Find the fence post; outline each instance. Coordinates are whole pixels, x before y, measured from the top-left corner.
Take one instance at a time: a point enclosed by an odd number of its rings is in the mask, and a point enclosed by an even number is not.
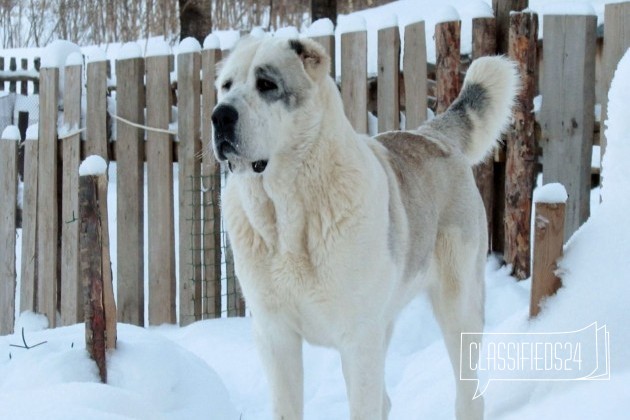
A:
[[[16,126],[7,126],[4,130],[0,139],[0,187],[4,197],[0,201],[0,336],[13,333],[14,323],[16,280],[16,254],[15,250],[16,240],[16,222],[18,173],[17,168],[17,154],[20,137],[19,131]]]
[[[461,21],[455,21],[443,22],[436,24],[435,29],[436,55],[436,94],[437,106],[436,113],[443,113],[457,97],[460,89],[459,71],[460,67],[460,43]]]
[[[528,0],[492,0],[492,7],[494,11],[497,22],[496,34],[498,51],[500,53],[508,53],[510,19],[510,12],[515,11],[520,11],[528,7]]]
[[[147,153],[148,213],[149,304],[149,324],[154,325],[165,323],[176,324],[176,312],[175,303],[176,291],[174,233],[173,170],[173,152],[171,135],[165,133],[148,130],[146,146]],[[173,55],[155,55],[146,58],[146,84],[147,125],[153,128],[168,129],[171,113],[170,63]],[[155,51],[161,53],[160,48]]]
[[[561,257],[564,238],[564,219],[565,203],[567,196],[566,191],[561,184],[556,183],[545,185],[537,190],[535,200],[535,225],[534,256],[530,308],[530,317],[535,317],[540,311],[540,304],[542,299],[555,293],[561,287],[561,282],[555,273],[557,269],[557,260]]]
[[[405,103],[406,130],[417,129],[427,118],[427,66],[425,24],[424,20],[406,26],[404,37],[405,43],[404,48],[403,63]]]
[[[178,112],[179,212],[179,283],[180,325],[184,326],[201,319],[202,303],[201,284],[202,280],[201,263],[202,240],[201,221],[201,193],[200,179],[201,173],[200,108],[200,53],[201,47],[194,38],[187,38],[180,43],[180,53],[177,58],[178,66]]]
[[[546,15],[544,19],[544,67],[542,85],[543,99],[541,113],[542,143],[543,149],[543,178],[545,183],[560,182],[566,187],[569,197],[566,208],[565,237],[569,238],[589,216],[591,175],[591,165],[594,119],[596,29],[596,16],[574,15],[570,16]]]
[[[144,169],[145,131],[121,121],[116,121],[116,131],[117,197],[125,198],[117,200],[117,288],[118,318],[123,322],[140,326],[144,326],[144,198]],[[117,103],[116,108],[118,116],[136,124],[143,124],[145,101],[144,78],[145,69],[139,46],[134,44],[125,44],[121,57],[116,62],[117,87],[116,98]]]
[[[204,189],[203,216],[203,256],[204,278],[202,294],[206,299],[204,313],[206,318],[221,318],[221,215],[220,200],[221,178],[221,167],[214,157],[212,150],[212,130],[211,115],[216,103],[216,94],[214,83],[216,76],[216,64],[221,60],[221,53],[218,36],[211,34],[204,41],[204,48],[201,54],[202,68],[202,116],[201,120],[203,157],[202,162],[202,176]]]
[[[39,113],[38,169],[37,224],[37,250],[36,254],[37,262],[37,311],[47,316],[50,327],[56,327],[58,271],[59,256],[58,241],[58,152],[57,126],[58,110],[58,89],[59,69],[54,67],[43,67],[40,71],[40,81],[41,87]]]
[[[39,129],[37,123],[27,128],[24,145],[24,177],[22,227],[22,250],[21,267],[20,312],[28,310],[35,311],[37,306],[35,299],[37,287],[37,227],[38,165],[38,135]]]
[[[330,76],[335,80],[336,70],[335,42],[335,38],[333,34],[327,35],[315,36],[311,38],[318,43],[323,46],[326,52],[330,58]]]
[[[378,67],[377,100],[378,132],[382,132],[400,129],[399,91],[400,69],[400,38],[398,25],[378,30]]]
[[[488,249],[491,250],[493,229],[494,183],[494,157],[490,156],[483,162],[479,163],[473,167],[473,171],[478,189],[483,200],[486,213],[488,232]],[[474,60],[480,57],[490,55],[496,54],[496,18],[476,18],[472,20],[473,30],[472,39],[473,44],[472,49],[472,59]]]
[[[354,128],[359,133],[368,133],[367,114],[367,30],[355,31],[341,34],[341,92],[346,116]]]
[[[104,245],[103,239],[108,235],[108,228],[103,223],[107,218],[107,212],[103,213],[104,206],[100,203],[107,201],[107,164],[101,156],[88,156],[79,169],[79,205],[80,233],[79,240],[81,267],[81,275],[84,287],[84,306],[86,333],[86,347],[90,355],[95,361],[99,369],[100,378],[103,383],[107,383],[106,360],[106,350],[116,348],[116,311],[111,280],[104,273],[109,270],[109,250]]]
[[[507,137],[506,154],[505,211],[505,245],[504,258],[508,264],[512,264],[513,274],[519,279],[524,279],[530,276],[530,244],[531,200],[535,179],[535,168],[537,160],[534,126],[533,100],[535,93],[536,46],[537,40],[538,18],[536,13],[518,12],[510,14],[509,56],[518,64],[522,85],[514,109],[514,125]]]
[[[78,211],[78,176],[77,169],[80,163],[80,133],[76,130],[80,127],[81,115],[81,105],[82,65],[70,65],[65,67],[64,96],[64,127],[67,137],[61,139],[62,159],[63,164],[62,171],[61,245],[61,293],[60,312],[62,325],[71,325],[83,318],[82,294],[79,279],[79,251],[78,240],[79,234]]]
[[[605,12],[604,39],[602,65],[601,80],[603,84],[603,96],[601,99],[601,115],[600,144],[601,150],[600,157],[602,160],[606,150],[607,142],[605,134],[604,124],[607,118],[608,96],[612,79],[618,63],[628,48],[630,48],[630,1],[620,3],[605,4]]]
[[[99,155],[108,161],[108,146],[106,120],[107,116],[107,62],[104,58],[100,61],[92,61],[87,63],[87,87],[86,91],[87,97],[87,133],[85,147],[85,155]]]

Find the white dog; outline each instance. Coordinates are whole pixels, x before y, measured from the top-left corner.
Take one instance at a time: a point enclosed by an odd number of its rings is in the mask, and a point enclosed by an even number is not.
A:
[[[448,111],[412,132],[387,132],[374,139],[356,133],[346,118],[336,84],[328,75],[330,60],[318,43],[307,39],[248,38],[240,42],[222,66],[217,82],[219,101],[213,113],[215,157],[228,162],[231,172],[223,197],[223,209],[234,254],[236,272],[253,316],[254,334],[271,388],[274,419],[301,419],[303,415],[302,339],[340,351],[352,419],[386,419],[391,405],[384,386],[384,363],[394,321],[403,307],[422,290],[428,292],[452,362],[457,384],[456,411],[458,420],[483,418],[483,399],[473,399],[475,381],[459,381],[460,333],[483,331],[484,282],[487,236],[484,208],[470,168],[491,150],[510,116],[518,79],[514,64],[500,57],[479,59],[471,65],[460,95]]]

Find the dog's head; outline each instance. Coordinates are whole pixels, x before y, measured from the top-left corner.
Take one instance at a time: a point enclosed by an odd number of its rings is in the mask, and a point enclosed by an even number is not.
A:
[[[218,91],[218,102],[212,114],[212,122],[214,127],[213,150],[218,161],[229,161],[231,168],[236,171],[264,172],[268,162],[280,153],[306,146],[310,138],[315,138],[322,112],[318,99],[318,86],[327,76],[331,60],[319,44],[309,39],[253,38],[249,37],[240,41],[222,65],[216,83]]]

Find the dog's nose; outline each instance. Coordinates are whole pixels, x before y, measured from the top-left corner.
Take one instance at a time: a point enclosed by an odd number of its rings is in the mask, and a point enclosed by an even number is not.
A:
[[[213,111],[211,119],[216,131],[226,133],[224,132],[232,130],[235,126],[238,119],[238,112],[232,105],[221,104]]]

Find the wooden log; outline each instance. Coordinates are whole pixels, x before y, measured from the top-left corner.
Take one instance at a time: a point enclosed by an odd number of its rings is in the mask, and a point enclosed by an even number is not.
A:
[[[27,135],[24,144],[24,178],[23,201],[22,228],[22,251],[21,264],[20,311],[22,312],[27,310],[35,312],[36,308],[36,303],[35,299],[37,287],[37,261],[36,257],[37,243],[36,239],[37,233],[37,207],[38,159],[38,149],[37,134],[32,139]],[[27,133],[32,134],[33,130],[36,134],[38,130],[35,125],[33,129],[27,130]]]
[[[147,134],[148,228],[149,291],[149,324],[156,325],[167,323],[176,324],[176,310],[175,306],[176,288],[174,236],[174,213],[172,151],[170,135],[149,130]],[[170,87],[170,62],[173,56],[154,56],[146,58],[146,82],[147,126],[155,128],[167,129],[170,121],[171,102]]]
[[[87,135],[85,147],[85,155],[99,155],[108,161],[108,145],[106,121],[107,113],[107,106],[106,102],[107,92],[107,61],[98,61],[87,63],[87,114],[86,118],[87,130]]]
[[[569,197],[566,206],[565,237],[569,238],[590,215],[591,162],[594,120],[595,74],[596,46],[596,16],[574,16],[547,15],[544,19],[544,37],[545,53],[543,77],[543,101],[540,114],[542,134],[543,162],[543,178],[545,183],[559,182],[565,186]]]
[[[38,176],[37,201],[37,272],[37,302],[36,311],[48,317],[49,327],[56,327],[59,252],[58,245],[58,149],[57,129],[58,107],[58,68],[42,68],[40,72],[41,90],[39,108]]]
[[[346,116],[354,128],[359,133],[368,133],[367,114],[367,30],[341,34],[341,92]]]
[[[200,105],[200,78],[201,58],[198,52],[178,54],[178,126],[179,148],[179,277],[180,325],[184,326],[201,319],[202,307],[202,277],[201,254],[202,247],[201,214],[201,203],[202,195],[200,181],[201,172]]]
[[[405,103],[406,129],[409,130],[418,128],[427,118],[427,66],[425,24],[423,20],[409,25],[405,27],[405,42],[403,60]]]
[[[203,198],[203,258],[204,278],[202,294],[205,298],[204,318],[221,318],[221,214],[220,201],[221,179],[221,168],[212,151],[212,129],[211,116],[216,103],[216,94],[214,83],[216,76],[216,64],[221,60],[221,51],[217,49],[203,50],[201,54],[202,62],[202,116],[201,120],[203,157],[202,162]]]
[[[492,5],[497,22],[496,33],[497,47],[498,53],[503,54],[508,53],[510,20],[510,11],[522,11],[528,7],[528,0],[492,0]]]
[[[0,201],[0,336],[13,333],[15,317],[16,269],[16,227],[17,205],[17,192],[18,180],[17,159],[19,138],[1,138],[0,143],[0,187],[4,197]]]
[[[335,80],[336,74],[335,38],[334,35],[325,35],[321,36],[312,37],[312,39],[321,44],[330,58],[330,76]]]
[[[103,305],[105,314],[106,330],[106,349],[115,349],[117,338],[117,313],[114,295],[111,262],[109,236],[109,222],[107,201],[108,191],[108,181],[107,174],[97,177],[98,201],[102,236],[101,241],[103,292]]]
[[[457,97],[460,89],[459,71],[460,65],[460,41],[461,21],[451,21],[436,24],[435,29],[436,55],[436,83],[437,113],[443,113]]]
[[[83,293],[79,275],[79,228],[78,217],[79,213],[78,200],[78,193],[79,179],[77,169],[80,163],[80,133],[76,132],[68,137],[61,139],[62,159],[63,165],[62,169],[61,248],[61,291],[60,312],[62,325],[72,325],[83,319]],[[81,119],[81,107],[82,65],[65,67],[64,96],[64,125],[69,132],[75,131],[80,127]]]
[[[400,129],[399,89],[400,59],[400,38],[398,26],[388,27],[378,30],[378,74],[377,99],[378,131],[382,132]]]
[[[117,196],[126,198],[117,200],[117,288],[118,318],[123,322],[144,327],[144,179],[145,131],[117,120],[117,139],[114,143],[118,149],[116,154],[117,170]],[[116,61],[117,86],[116,107],[119,116],[129,121],[140,124],[144,123],[145,94],[144,87],[144,58],[131,58]]]
[[[106,317],[103,298],[104,292],[102,250],[102,237],[107,233],[102,231],[99,199],[106,199],[103,197],[99,197],[98,176],[81,176],[79,181],[80,233],[79,239],[80,245],[81,276],[84,284],[84,308],[86,331],[86,347],[92,359],[96,361],[102,383],[107,383],[106,358]]]
[[[519,279],[524,279],[530,276],[530,244],[531,204],[532,194],[535,183],[535,171],[537,160],[537,151],[534,127],[533,99],[535,95],[535,82],[534,73],[537,65],[536,48],[538,25],[538,16],[534,13],[515,12],[511,14],[509,55],[517,64],[521,77],[522,85],[514,109],[514,125],[507,137],[506,154],[505,211],[505,244],[504,257],[506,262],[512,265],[513,275]]]
[[[485,161],[480,163],[473,167],[473,171],[478,189],[483,200],[486,214],[488,230],[488,247],[491,251],[492,243],[493,226],[494,188],[494,160],[493,156],[489,156]],[[496,54],[496,18],[473,18],[472,53],[472,59],[474,60],[480,57]]]
[[[557,262],[562,255],[562,250],[564,239],[564,217],[565,203],[535,203],[535,228],[534,253],[530,309],[530,317],[536,317],[540,310],[540,304],[543,298],[553,295],[561,286],[561,280],[556,276]]]
[[[618,63],[627,50],[630,46],[630,1],[620,3],[611,3],[605,5],[604,19],[605,19],[603,52],[601,81],[603,85],[603,96],[601,99],[601,116],[600,121],[605,122],[607,118],[608,96],[612,79]],[[601,150],[600,157],[602,160],[606,150],[607,142],[605,135],[605,129],[600,130],[600,144]]]

